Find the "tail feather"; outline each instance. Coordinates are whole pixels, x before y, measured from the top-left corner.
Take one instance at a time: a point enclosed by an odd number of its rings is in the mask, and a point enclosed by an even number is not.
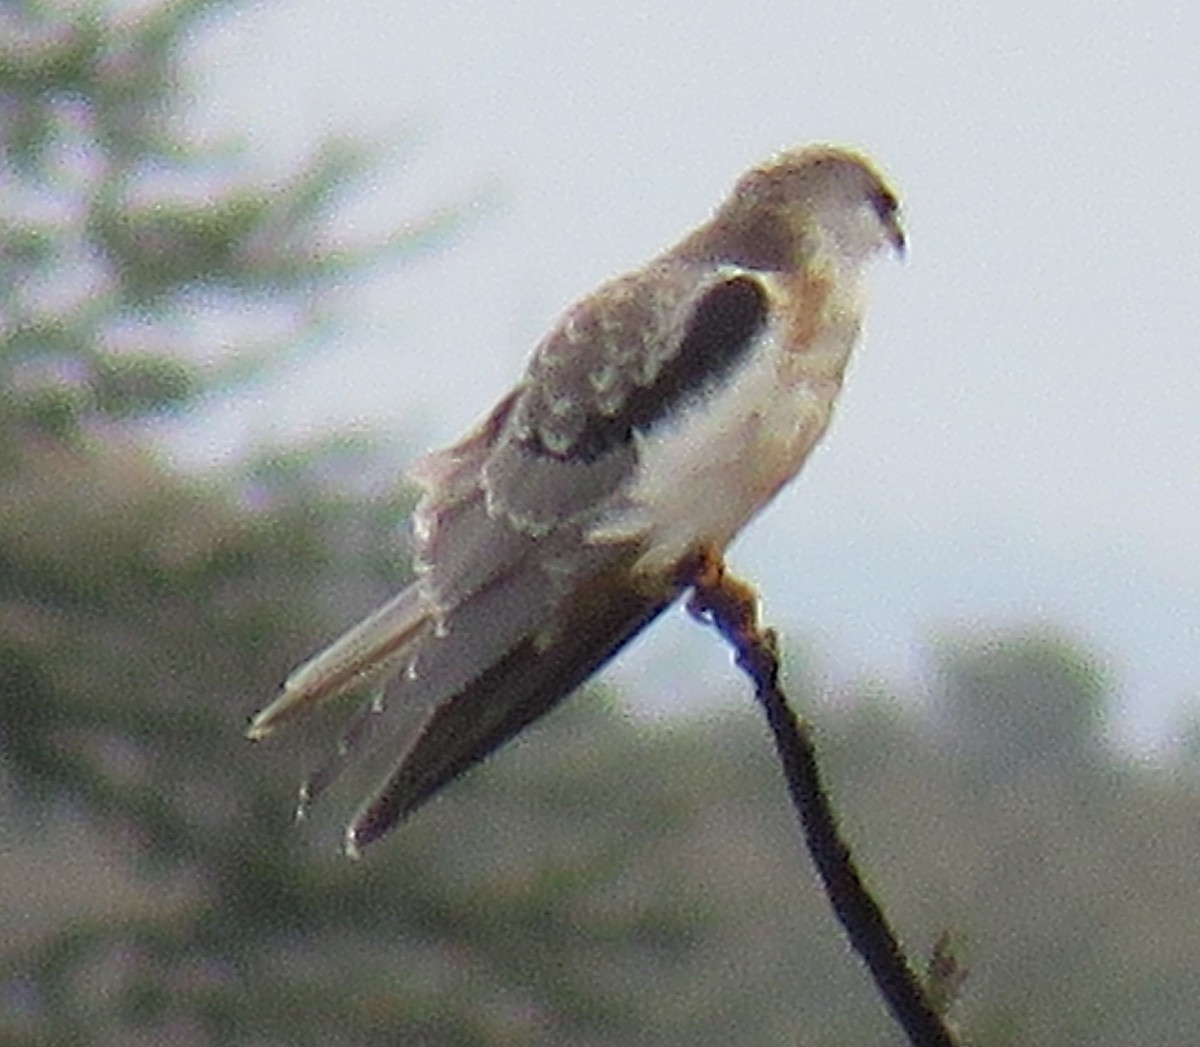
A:
[[[296,811],[296,820],[305,818],[310,807],[336,782],[347,765],[368,746],[375,734],[385,708],[384,701],[385,687],[381,685],[367,696],[367,700],[348,720],[335,747],[315,769],[309,774],[300,787]]]
[[[557,599],[557,581],[542,571],[518,570],[492,580],[435,625],[430,624],[404,650],[405,662],[378,667],[370,663],[370,674],[359,671],[358,678],[364,681],[353,692],[371,699],[353,714],[336,746],[301,787],[298,808],[301,817],[363,750],[407,753],[432,711],[466,688],[542,628]],[[356,630],[313,661],[318,675],[324,664],[339,666],[338,649],[347,641],[349,650],[361,649],[368,659],[376,648],[369,643],[355,645]],[[296,676],[303,676],[310,671],[306,666]],[[387,615],[378,619],[386,627]]]
[[[564,699],[673,602],[674,594],[654,599],[627,589],[605,595],[604,602],[545,644],[529,637],[430,711],[407,751],[373,797],[357,814],[346,833],[346,851],[351,855],[380,838],[439,791]]]
[[[254,717],[247,731],[247,737],[256,740],[266,737],[279,725],[318,706],[345,696],[367,694],[377,689],[411,659],[421,640],[434,630],[428,608],[417,586],[411,585],[289,676],[279,697]]]

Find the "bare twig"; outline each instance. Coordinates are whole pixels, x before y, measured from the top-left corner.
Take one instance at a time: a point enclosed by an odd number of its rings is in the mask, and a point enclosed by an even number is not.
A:
[[[688,611],[717,628],[735,650],[737,663],[751,680],[771,728],[793,804],[800,820],[806,844],[832,906],[854,949],[861,956],[890,1012],[915,1047],[957,1047],[957,1042],[911,967],[881,909],[864,884],[840,831],[821,777],[809,726],[793,714],[779,685],[779,663],[774,632],[759,625],[755,589],[727,574],[720,556],[701,556],[689,581],[693,589]]]

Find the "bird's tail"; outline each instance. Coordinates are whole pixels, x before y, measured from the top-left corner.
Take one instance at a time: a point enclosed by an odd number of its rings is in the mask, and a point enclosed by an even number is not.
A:
[[[255,740],[266,737],[279,725],[321,705],[345,696],[363,696],[379,690],[389,677],[402,670],[421,640],[434,627],[416,586],[410,586],[289,676],[279,697],[254,717],[247,731],[248,737]]]
[[[528,638],[483,672],[430,710],[395,767],[347,828],[345,848],[352,856],[385,834],[444,787],[569,695],[672,603],[676,594],[664,594],[654,597],[621,587],[591,601],[587,615],[572,619],[572,628],[547,636]]]

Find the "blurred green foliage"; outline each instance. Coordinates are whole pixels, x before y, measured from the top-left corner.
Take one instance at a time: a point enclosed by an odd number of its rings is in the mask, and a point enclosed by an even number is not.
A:
[[[409,504],[402,488],[367,497],[349,478],[395,472],[390,449],[345,439],[263,456],[231,476],[181,477],[161,461],[137,424],[263,373],[316,333],[334,304],[331,287],[377,255],[326,244],[325,229],[358,165],[359,151],[336,144],[267,185],[247,179],[232,150],[195,147],[179,122],[179,54],[199,25],[232,5],[184,1],[121,14],[100,4],[7,3],[0,11],[0,1043],[29,1045],[350,1044],[506,1045],[891,1043],[897,1037],[841,939],[807,866],[764,731],[739,695],[726,715],[649,725],[630,722],[602,692],[575,699],[356,865],[337,855],[337,819],[354,781],[298,830],[288,820],[298,779],[328,735],[328,723],[255,748],[241,738],[245,721],[293,664],[403,580],[395,531]],[[1130,765],[1106,748],[1099,726],[1113,699],[1113,681],[1090,654],[1050,631],[951,638],[939,647],[931,696],[855,695],[813,710],[836,799],[870,882],[918,955],[947,927],[966,940],[970,977],[959,1015],[971,1044],[1181,1044],[1200,1026],[1195,777]],[[268,338],[254,321],[222,356],[183,336],[201,315],[245,317],[262,307],[277,321]],[[412,233],[419,239],[450,221],[440,213]],[[793,682],[794,700],[813,706],[811,688]]]
[[[1036,772],[1039,766],[1094,762],[1104,751],[1106,714],[1110,711],[1113,682],[1094,658],[1079,650],[1068,638],[1043,630],[1001,643],[988,636],[967,644],[959,640],[944,641],[939,652],[934,694],[943,721],[953,740],[992,781]]]
[[[369,159],[368,151],[349,141],[331,139],[291,170],[268,177],[251,177],[245,152],[229,142],[199,143],[186,132],[189,86],[180,79],[186,45],[233,4],[228,0],[171,0],[156,6],[11,0],[0,7],[0,320],[0,380],[6,393],[2,421],[65,436],[98,421],[133,422],[193,405],[198,397],[261,375],[296,353],[298,343],[319,333],[338,282],[372,263],[418,253],[442,241],[459,226],[463,210],[450,206],[368,244],[329,243],[328,220]],[[212,322],[234,323],[235,337],[213,338]],[[235,347],[223,354],[213,347],[226,341]]]

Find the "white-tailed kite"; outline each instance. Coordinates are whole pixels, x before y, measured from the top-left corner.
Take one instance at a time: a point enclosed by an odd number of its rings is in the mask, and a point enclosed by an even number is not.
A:
[[[395,749],[395,767],[350,823],[345,843],[350,854],[376,840],[440,789],[570,694],[682,594],[699,559],[719,562],[728,543],[799,470],[827,427],[861,323],[861,285],[865,264],[881,247],[904,248],[896,197],[868,160],[839,148],[816,146],[786,152],[746,173],[711,219],[644,267],[608,282],[570,308],[534,352],[523,376],[480,425],[455,445],[420,458],[409,474],[423,491],[413,517],[414,580],[405,590],[291,675],[279,697],[254,718],[248,734],[261,739],[281,723],[324,702],[349,697],[363,702],[336,754],[302,789],[301,808],[327,786],[347,757],[367,744]]]

